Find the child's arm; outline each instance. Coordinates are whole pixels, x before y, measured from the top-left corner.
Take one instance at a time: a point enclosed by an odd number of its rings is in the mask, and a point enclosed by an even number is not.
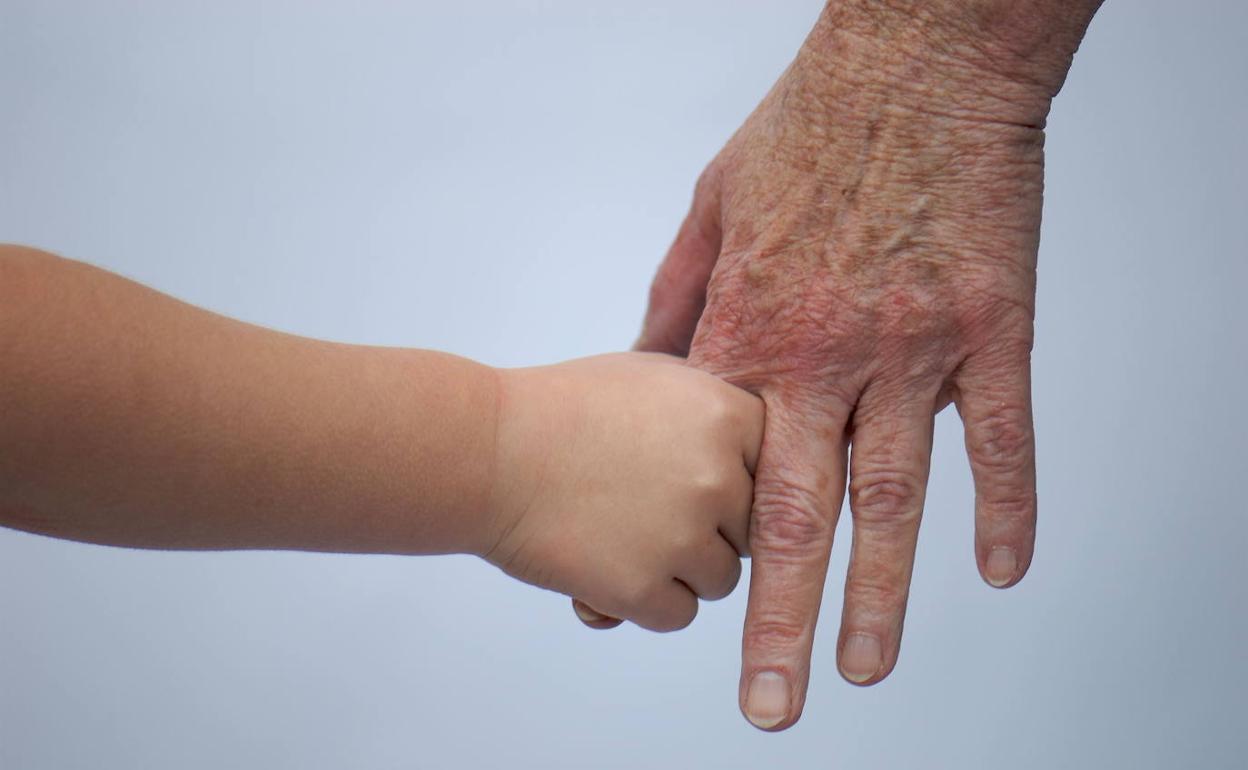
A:
[[[220,549],[258,548],[417,553],[475,551],[488,525],[498,391],[494,369],[440,353],[336,344],[273,332],[201,310],[98,269],[31,250],[5,246],[0,253],[0,524],[67,538],[139,547]]]
[[[718,599],[735,585],[746,544],[752,482],[749,473],[762,436],[761,402],[757,398],[666,357],[626,353],[531,369],[499,370],[437,352],[335,344],[274,332],[205,312],[98,269],[28,249],[0,246],[0,525],[90,542],[157,548],[235,549],[248,548],[401,553],[462,552],[480,554],[522,580],[578,596],[600,611],[658,629],[681,627],[696,613],[696,595]]]

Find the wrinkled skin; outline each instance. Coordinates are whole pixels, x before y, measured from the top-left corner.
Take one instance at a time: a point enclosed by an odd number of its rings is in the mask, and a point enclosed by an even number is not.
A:
[[[847,492],[855,526],[837,651],[841,674],[856,685],[876,684],[896,666],[929,467],[934,415],[952,401],[961,415],[976,491],[974,551],[982,577],[994,587],[1009,587],[1022,578],[1031,562],[1037,512],[1029,367],[1043,179],[1043,123],[1084,28],[1054,54],[1052,35],[1031,51],[1018,36],[966,37],[963,31],[909,19],[893,27],[879,16],[839,13],[832,2],[799,56],[701,177],[689,216],[655,279],[639,348],[689,356],[689,363],[764,397],[767,414],[750,531],[753,571],[744,635],[740,697],[746,717],[763,729],[782,729],[797,721],[804,703],[813,638],[838,513]]]

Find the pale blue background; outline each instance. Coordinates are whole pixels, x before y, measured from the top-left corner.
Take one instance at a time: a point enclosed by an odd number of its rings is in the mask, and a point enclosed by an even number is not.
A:
[[[979,582],[971,554],[971,490],[955,414],[942,415],[902,659],[890,680],[862,691],[836,675],[834,643],[847,541],[842,521],[804,722],[784,735],[764,735],[746,726],[735,707],[743,588],[678,635],[583,630],[563,598],[519,585],[472,558],[417,559],[286,554],[163,554],[104,549],[0,531],[0,768],[250,768],[1245,767],[1248,713],[1246,362],[1248,9],[1240,2],[1111,1],[1096,21],[1052,116],[1035,362],[1042,518],[1032,574],[1015,590],[999,594]],[[649,276],[676,229],[697,174],[782,70],[818,13],[819,1],[647,0],[643,2],[71,2],[0,0],[0,239],[28,242],[107,267],[201,305],[268,326],[336,340],[445,348],[501,365],[547,362],[629,345],[639,322]]]

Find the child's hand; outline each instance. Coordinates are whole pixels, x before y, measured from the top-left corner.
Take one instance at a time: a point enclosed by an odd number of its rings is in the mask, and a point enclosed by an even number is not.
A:
[[[745,555],[752,496],[752,474],[763,432],[763,406],[760,398],[664,355],[628,353],[602,356],[552,366],[502,372],[494,520],[487,558],[518,579],[578,597],[597,611],[661,632],[685,627],[697,615],[697,598],[718,599],[730,594],[740,577],[740,556]]]

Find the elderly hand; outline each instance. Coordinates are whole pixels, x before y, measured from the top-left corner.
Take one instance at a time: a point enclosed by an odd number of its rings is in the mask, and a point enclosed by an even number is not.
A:
[[[744,714],[761,729],[783,729],[798,719],[804,703],[812,643],[833,536],[847,481],[854,528],[838,651],[842,676],[860,686],[881,681],[896,665],[929,466],[934,414],[953,401],[961,414],[976,490],[976,560],[986,582],[1003,589],[1022,579],[1032,559],[1036,506],[1029,364],[1043,177],[1043,123],[1097,2],[1090,0],[965,1],[872,3],[831,1],[794,63],[709,167],[698,184],[692,209],[655,280],[639,348],[689,355],[690,363],[762,396],[768,409],[749,536],[754,562],[744,637],[740,696]]]

